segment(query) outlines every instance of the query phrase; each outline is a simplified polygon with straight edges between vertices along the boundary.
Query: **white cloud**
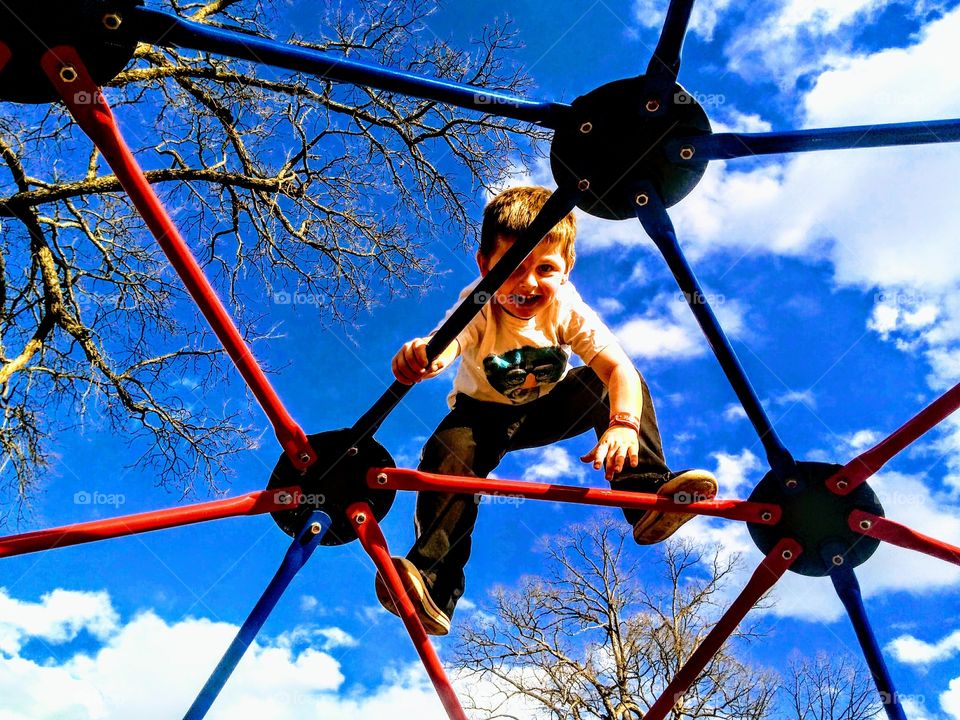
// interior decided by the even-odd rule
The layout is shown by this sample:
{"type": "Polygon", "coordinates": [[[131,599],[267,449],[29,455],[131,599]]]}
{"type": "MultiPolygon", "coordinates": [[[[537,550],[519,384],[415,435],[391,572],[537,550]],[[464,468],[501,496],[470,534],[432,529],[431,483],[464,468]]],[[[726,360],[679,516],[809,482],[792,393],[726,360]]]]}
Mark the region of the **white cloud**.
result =
{"type": "Polygon", "coordinates": [[[314,611],[319,605],[319,600],[315,596],[309,595],[303,595],[300,599],[300,608],[302,611],[309,612],[314,611]]]}
{"type": "Polygon", "coordinates": [[[946,713],[956,720],[960,720],[960,676],[950,681],[947,691],[941,694],[939,699],[941,707],[946,713]]]}
{"type": "MultiPolygon", "coordinates": [[[[50,630],[67,626],[98,630],[99,647],[89,653],[60,650],[58,659],[39,663],[19,655],[19,647],[0,656],[0,717],[4,720],[165,720],[183,715],[236,632],[235,625],[194,618],[169,623],[151,611],[142,612],[125,624],[120,623],[106,593],[85,593],[97,599],[93,607],[83,593],[55,589],[49,597],[74,599],[88,610],[77,614],[71,626],[58,600],[35,603],[11,599],[4,593],[4,607],[25,621],[17,623],[23,643],[40,638],[53,645],[71,641],[73,631],[50,630]]],[[[321,636],[343,645],[347,634],[335,627],[316,630],[297,628],[276,641],[262,638],[251,646],[207,716],[212,720],[292,720],[305,717],[391,717],[445,720],[447,716],[421,664],[386,662],[380,684],[369,688],[347,683],[338,660],[310,646],[294,652],[291,640],[321,636]]],[[[503,700],[500,689],[474,676],[450,676],[461,698],[470,697],[482,704],[503,700]]],[[[531,719],[539,716],[530,702],[508,701],[500,709],[531,719]]]]}
{"type": "MultiPolygon", "coordinates": [[[[711,40],[718,21],[731,4],[731,0],[713,0],[709,2],[696,3],[692,11],[688,30],[706,40],[711,40]]],[[[635,0],[633,11],[634,17],[642,27],[658,29],[662,28],[669,0],[635,0]]]]}
{"type": "Polygon", "coordinates": [[[620,313],[624,310],[624,306],[622,302],[615,298],[609,297],[601,298],[596,302],[596,308],[602,315],[615,315],[620,313]]]}
{"type": "Polygon", "coordinates": [[[26,638],[36,638],[52,643],[61,643],[75,639],[81,631],[87,631],[97,638],[104,638],[115,630],[118,617],[111,605],[107,594],[103,592],[91,592],[57,589],[43,595],[38,602],[22,601],[11,597],[5,588],[0,588],[0,652],[10,655],[18,653],[26,638]]]}
{"type": "Polygon", "coordinates": [[[288,649],[311,644],[318,641],[322,650],[329,650],[341,647],[355,647],[359,644],[356,639],[338,627],[326,627],[316,628],[308,626],[298,626],[292,630],[282,633],[274,640],[277,646],[288,649]]]}
{"type": "MultiPolygon", "coordinates": [[[[8,639],[16,634],[18,641],[8,642],[0,659],[0,694],[3,698],[2,720],[126,720],[130,718],[157,720],[183,716],[238,629],[235,625],[191,617],[171,624],[151,611],[142,612],[125,624],[120,623],[107,594],[54,590],[37,603],[16,600],[3,593],[3,615],[8,639]],[[20,646],[35,638],[60,647],[58,660],[40,663],[19,655],[20,646]],[[72,653],[62,645],[74,638],[81,627],[91,632],[100,645],[92,651],[72,653]],[[72,616],[64,611],[64,600],[74,601],[78,609],[72,616]]],[[[423,669],[416,662],[404,666],[388,665],[380,686],[369,688],[347,687],[340,663],[325,652],[309,646],[294,651],[293,645],[311,639],[320,639],[329,647],[356,644],[350,636],[338,628],[295,629],[274,641],[262,638],[252,644],[211,711],[209,718],[292,720],[304,717],[417,717],[426,720],[441,720],[447,717],[423,669]]]]}
{"type": "Polygon", "coordinates": [[[565,482],[574,481],[580,484],[584,483],[586,479],[588,466],[564,448],[558,445],[552,445],[541,448],[525,451],[521,454],[530,460],[525,459],[526,467],[522,479],[528,481],[550,482],[560,480],[565,482]]]}
{"type": "MultiPolygon", "coordinates": [[[[840,284],[890,288],[904,285],[929,289],[950,289],[960,278],[960,265],[942,262],[954,250],[954,233],[960,214],[946,199],[943,188],[953,187],[959,148],[946,144],[932,147],[889,148],[812,153],[792,156],[780,165],[766,165],[742,173],[735,162],[711,164],[698,189],[675,209],[675,220],[681,237],[697,244],[700,252],[724,247],[831,259],[840,284]]],[[[954,41],[960,32],[959,8],[925,28],[914,46],[843,59],[835,69],[822,72],[802,100],[801,121],[812,127],[960,116],[960,76],[937,71],[960,63],[960,46],[954,41]]]]}
{"type": "Polygon", "coordinates": [[[746,419],[748,417],[746,412],[742,405],[736,404],[730,404],[724,408],[722,415],[724,419],[730,422],[746,419]]]}
{"type": "Polygon", "coordinates": [[[712,128],[714,132],[741,132],[756,133],[769,132],[773,129],[771,123],[755,113],[744,113],[733,107],[725,107],[721,112],[722,122],[711,119],[712,128]]]}
{"type": "MultiPolygon", "coordinates": [[[[931,489],[924,478],[889,472],[875,475],[869,482],[891,519],[951,544],[960,544],[960,506],[931,489]]],[[[935,558],[881,542],[875,554],[857,569],[863,595],[867,598],[894,593],[925,595],[938,590],[960,587],[960,569],[935,558]]],[[[771,590],[773,607],[766,611],[776,616],[814,622],[836,622],[846,615],[829,579],[808,577],[788,572],[771,590]]],[[[722,547],[724,556],[740,553],[746,560],[738,578],[732,581],[728,601],[738,592],[762,558],[743,523],[700,517],[682,527],[677,536],[722,547]]],[[[757,483],[756,473],[765,466],[748,448],[737,454],[715,453],[721,497],[734,497],[757,483]]]]}
{"type": "MultiPolygon", "coordinates": [[[[680,361],[704,355],[709,351],[709,347],[682,294],[678,293],[661,293],[650,301],[648,311],[642,316],[629,319],[614,330],[625,351],[633,358],[654,359],[667,358],[673,361],[680,361]]],[[[721,296],[708,294],[707,298],[729,337],[740,338],[745,332],[744,312],[740,303],[721,296]]]]}
{"type": "Polygon", "coordinates": [[[875,445],[883,436],[874,430],[864,429],[842,438],[845,443],[855,452],[863,451],[875,445]]]}
{"type": "Polygon", "coordinates": [[[720,452],[712,454],[717,463],[715,472],[720,488],[718,495],[725,498],[734,498],[741,497],[745,492],[753,487],[759,479],[755,472],[764,467],[756,455],[749,449],[744,449],[740,454],[731,454],[720,452]]]}
{"type": "Polygon", "coordinates": [[[816,408],[816,400],[811,390],[804,391],[788,391],[773,399],[774,404],[780,406],[791,406],[797,404],[805,405],[811,408],[816,408]]]}
{"type": "Polygon", "coordinates": [[[675,360],[684,359],[704,354],[704,349],[700,347],[697,335],[681,325],[667,322],[654,318],[635,318],[617,328],[616,333],[623,347],[631,357],[649,359],[667,357],[675,360]]]}
{"type": "Polygon", "coordinates": [[[960,631],[955,631],[935,643],[929,643],[910,635],[903,635],[896,638],[887,645],[886,649],[898,661],[905,664],[924,666],[949,659],[960,652],[960,631]]]}
{"type": "Polygon", "coordinates": [[[912,720],[934,720],[934,717],[928,712],[924,702],[924,695],[911,696],[907,695],[901,695],[900,700],[905,715],[912,720]]]}
{"type": "MultiPolygon", "coordinates": [[[[742,25],[724,51],[728,61],[728,68],[750,79],[761,79],[776,82],[784,88],[792,88],[799,77],[841,61],[851,50],[856,30],[867,24],[884,8],[892,4],[887,0],[776,0],[775,2],[751,6],[751,16],[759,18],[742,25]]],[[[922,2],[900,2],[920,14],[922,2]]]]}
{"type": "MultiPolygon", "coordinates": [[[[799,154],[741,171],[737,161],[711,163],[699,187],[672,211],[678,234],[692,259],[723,251],[759,255],[769,253],[831,263],[837,286],[859,288],[874,294],[874,306],[866,326],[903,351],[928,360],[930,387],[942,390],[955,384],[960,371],[960,264],[944,260],[956,254],[956,228],[960,223],[960,210],[947,191],[955,185],[960,146],[948,144],[799,154]]],[[[960,76],[944,69],[960,65],[960,7],[925,25],[907,47],[886,49],[871,53],[805,53],[818,63],[808,92],[799,97],[798,125],[815,127],[960,117],[960,76]]],[[[788,1],[767,22],[775,30],[743,42],[765,43],[776,53],[785,33],[831,31],[868,22],[878,4],[870,0],[833,3],[788,1]]],[[[960,425],[955,421],[938,430],[950,473],[944,481],[960,492],[960,425]]]]}

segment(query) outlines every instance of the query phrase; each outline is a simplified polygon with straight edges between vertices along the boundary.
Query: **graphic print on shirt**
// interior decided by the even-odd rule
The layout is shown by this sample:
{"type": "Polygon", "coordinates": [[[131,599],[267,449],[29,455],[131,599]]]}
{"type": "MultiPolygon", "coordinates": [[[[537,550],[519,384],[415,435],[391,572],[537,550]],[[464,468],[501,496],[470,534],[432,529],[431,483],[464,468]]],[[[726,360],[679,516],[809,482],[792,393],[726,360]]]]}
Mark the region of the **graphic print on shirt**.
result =
{"type": "Polygon", "coordinates": [[[492,387],[515,403],[519,404],[535,400],[540,396],[542,386],[554,384],[561,379],[569,358],[559,346],[541,347],[524,346],[498,355],[492,354],[483,359],[483,364],[485,373],[488,381],[492,387]]]}

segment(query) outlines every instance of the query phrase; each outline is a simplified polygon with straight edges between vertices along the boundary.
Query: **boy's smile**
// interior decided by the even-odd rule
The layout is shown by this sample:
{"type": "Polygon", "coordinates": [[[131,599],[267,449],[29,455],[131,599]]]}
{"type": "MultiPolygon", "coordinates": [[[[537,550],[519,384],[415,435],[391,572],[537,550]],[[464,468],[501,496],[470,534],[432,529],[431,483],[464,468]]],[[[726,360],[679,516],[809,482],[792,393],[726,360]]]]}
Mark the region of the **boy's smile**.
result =
{"type": "MultiPolygon", "coordinates": [[[[509,278],[494,297],[493,302],[508,314],[521,319],[529,319],[553,302],[560,287],[567,280],[568,269],[559,244],[548,242],[541,242],[509,278]]],[[[502,236],[498,239],[494,252],[488,257],[478,253],[477,260],[482,275],[486,275],[495,265],[512,244],[513,239],[502,236]]]]}

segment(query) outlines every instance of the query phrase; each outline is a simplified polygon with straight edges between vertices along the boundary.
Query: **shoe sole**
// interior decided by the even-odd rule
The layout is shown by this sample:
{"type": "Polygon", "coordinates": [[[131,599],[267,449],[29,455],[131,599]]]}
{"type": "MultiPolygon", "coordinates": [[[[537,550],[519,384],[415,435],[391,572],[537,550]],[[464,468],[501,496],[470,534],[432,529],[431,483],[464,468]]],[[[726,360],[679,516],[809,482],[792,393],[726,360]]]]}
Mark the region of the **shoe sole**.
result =
{"type": "MultiPolygon", "coordinates": [[[[391,559],[400,577],[401,583],[407,596],[411,600],[423,627],[428,635],[442,636],[448,634],[450,629],[450,620],[435,604],[428,592],[418,569],[406,558],[395,557],[391,559]]],[[[379,572],[375,581],[376,596],[381,605],[391,613],[400,617],[400,613],[394,602],[390,593],[379,572]]]]}
{"type": "MultiPolygon", "coordinates": [[[[674,513],[665,513],[658,511],[650,511],[635,524],[633,534],[636,542],[643,545],[659,543],[670,537],[683,525],[697,516],[692,514],[674,513]]],[[[715,497],[718,487],[715,478],[705,471],[691,471],[673,478],[658,489],[657,495],[668,497],[684,494],[692,500],[709,500],[715,497]]]]}

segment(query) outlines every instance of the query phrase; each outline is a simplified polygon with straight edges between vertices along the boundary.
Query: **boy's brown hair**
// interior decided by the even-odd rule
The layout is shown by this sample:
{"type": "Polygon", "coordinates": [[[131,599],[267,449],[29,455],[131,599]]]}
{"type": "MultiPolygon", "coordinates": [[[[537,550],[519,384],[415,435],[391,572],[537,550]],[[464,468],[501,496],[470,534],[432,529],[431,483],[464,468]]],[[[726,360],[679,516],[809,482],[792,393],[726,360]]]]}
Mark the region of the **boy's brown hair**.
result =
{"type": "MultiPolygon", "coordinates": [[[[498,236],[505,236],[513,241],[528,227],[552,193],[546,187],[532,186],[521,186],[507,189],[495,196],[484,209],[480,238],[480,254],[488,258],[495,252],[498,236]]],[[[557,243],[566,263],[568,273],[573,266],[575,259],[575,250],[576,220],[572,211],[556,225],[545,237],[544,242],[557,243]]]]}

